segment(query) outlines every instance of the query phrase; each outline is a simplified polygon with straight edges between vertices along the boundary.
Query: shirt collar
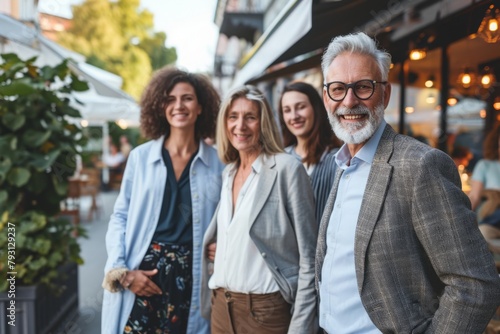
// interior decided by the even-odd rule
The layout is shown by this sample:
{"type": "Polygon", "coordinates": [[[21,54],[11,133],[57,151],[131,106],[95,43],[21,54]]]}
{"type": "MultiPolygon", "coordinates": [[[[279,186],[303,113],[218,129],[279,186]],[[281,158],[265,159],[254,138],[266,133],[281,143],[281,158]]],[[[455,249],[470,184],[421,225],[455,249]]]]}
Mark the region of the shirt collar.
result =
{"type": "Polygon", "coordinates": [[[264,155],[262,152],[252,164],[252,168],[255,173],[259,174],[262,168],[263,164],[264,155]]]}
{"type": "MultiPolygon", "coordinates": [[[[164,145],[165,136],[164,135],[159,138],[153,141],[148,160],[149,163],[154,163],[158,161],[163,159],[162,156],[162,149],[164,145]]],[[[193,162],[199,157],[206,166],[210,166],[210,158],[209,145],[205,143],[203,139],[200,138],[198,151],[195,158],[194,158],[193,162]]]]}
{"type": "Polygon", "coordinates": [[[356,158],[366,162],[370,164],[372,163],[381,137],[384,131],[386,124],[386,122],[383,118],[374,134],[372,136],[362,148],[356,153],[355,157],[351,157],[347,144],[344,144],[340,149],[335,155],[336,163],[340,166],[347,166],[347,164],[351,158],[356,158]]]}
{"type": "MultiPolygon", "coordinates": [[[[252,170],[258,175],[263,167],[265,157],[265,153],[261,153],[252,164],[252,170]]],[[[238,168],[236,163],[233,163],[233,165],[230,169],[229,172],[229,176],[234,176],[238,168]]]]}

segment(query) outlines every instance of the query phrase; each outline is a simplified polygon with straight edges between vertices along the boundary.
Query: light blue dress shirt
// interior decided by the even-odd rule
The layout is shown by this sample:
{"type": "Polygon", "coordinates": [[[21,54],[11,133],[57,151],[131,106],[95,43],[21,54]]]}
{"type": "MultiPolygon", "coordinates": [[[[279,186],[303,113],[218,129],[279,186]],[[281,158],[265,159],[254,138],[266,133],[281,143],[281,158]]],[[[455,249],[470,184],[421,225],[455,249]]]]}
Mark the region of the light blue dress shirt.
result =
{"type": "Polygon", "coordinates": [[[348,147],[344,144],[336,155],[336,163],[344,171],[341,177],[334,206],[327,230],[327,250],[323,265],[320,286],[320,326],[329,333],[340,334],[371,334],[380,333],[369,317],[361,301],[356,278],[354,251],[356,228],[363,197],[374,156],[385,126],[386,122],[382,121],[372,138],[357,152],[355,156],[351,157],[348,147]]]}
{"type": "Polygon", "coordinates": [[[492,160],[480,159],[474,168],[472,176],[472,180],[478,181],[484,184],[484,189],[491,189],[500,190],[500,162],[497,160],[492,160]]]}
{"type": "MultiPolygon", "coordinates": [[[[114,210],[110,220],[106,237],[106,245],[108,257],[105,267],[105,275],[110,269],[124,267],[134,270],[138,268],[152,240],[160,213],[167,175],[167,169],[161,155],[164,137],[162,137],[139,146],[130,152],[125,170],[119,195],[115,203],[114,210]]],[[[219,201],[221,185],[221,176],[224,166],[218,158],[216,150],[200,140],[199,150],[191,165],[190,172],[190,183],[192,202],[193,244],[193,260],[192,264],[193,286],[187,333],[210,333],[210,323],[200,315],[201,261],[203,236],[219,201]]],[[[102,313],[102,333],[111,334],[122,333],[135,301],[135,295],[128,290],[112,293],[105,289],[102,313]]]]}

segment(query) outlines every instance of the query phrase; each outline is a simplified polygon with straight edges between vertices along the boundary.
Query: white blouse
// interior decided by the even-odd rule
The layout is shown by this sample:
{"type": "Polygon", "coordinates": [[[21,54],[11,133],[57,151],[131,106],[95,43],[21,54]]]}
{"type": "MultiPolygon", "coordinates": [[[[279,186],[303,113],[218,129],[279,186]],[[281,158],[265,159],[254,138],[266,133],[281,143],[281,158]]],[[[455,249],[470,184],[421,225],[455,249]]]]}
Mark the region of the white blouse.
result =
{"type": "Polygon", "coordinates": [[[231,170],[223,181],[220,206],[217,218],[217,249],[214,264],[214,272],[208,283],[210,289],[224,288],[232,292],[261,294],[279,291],[279,287],[273,277],[271,272],[249,234],[252,223],[249,219],[255,197],[259,195],[257,187],[262,166],[262,154],[252,163],[252,172],[247,178],[238,195],[236,206],[233,217],[232,190],[234,179],[237,169],[236,165],[230,166],[231,170]]]}

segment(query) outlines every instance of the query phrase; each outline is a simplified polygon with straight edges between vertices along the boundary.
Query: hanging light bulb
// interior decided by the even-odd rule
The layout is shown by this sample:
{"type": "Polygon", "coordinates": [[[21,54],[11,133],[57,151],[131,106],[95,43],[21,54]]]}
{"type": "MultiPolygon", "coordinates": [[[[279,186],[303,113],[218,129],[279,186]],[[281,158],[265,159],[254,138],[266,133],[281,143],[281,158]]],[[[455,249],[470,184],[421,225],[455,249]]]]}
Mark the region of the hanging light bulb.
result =
{"type": "Polygon", "coordinates": [[[424,84],[426,86],[424,87],[431,88],[434,86],[435,78],[433,75],[430,75],[428,79],[427,79],[424,84]]]}
{"type": "Polygon", "coordinates": [[[448,98],[447,102],[449,106],[453,106],[457,104],[458,100],[454,97],[449,97],[451,98],[448,98]]]}
{"type": "Polygon", "coordinates": [[[426,98],[426,103],[430,104],[434,104],[436,101],[436,97],[433,93],[429,93],[429,94],[426,98]]]}
{"type": "Polygon", "coordinates": [[[488,66],[486,66],[480,80],[481,84],[483,88],[489,88],[495,81],[496,80],[494,75],[491,70],[488,66]]]}
{"type": "Polygon", "coordinates": [[[498,97],[496,97],[493,104],[493,108],[498,111],[499,109],[500,111],[500,96],[498,97]]]}
{"type": "Polygon", "coordinates": [[[469,68],[465,68],[463,72],[460,74],[458,78],[458,82],[465,88],[469,88],[472,84],[475,78],[474,79],[474,74],[471,72],[469,68]]]}
{"type": "Polygon", "coordinates": [[[500,23],[500,9],[495,7],[492,3],[485,13],[485,15],[478,29],[477,34],[483,38],[487,43],[496,43],[500,38],[500,31],[499,27],[500,23]]]}
{"type": "Polygon", "coordinates": [[[496,32],[498,29],[498,23],[497,19],[493,18],[488,20],[488,30],[490,30],[492,32],[496,32]]]}
{"type": "Polygon", "coordinates": [[[412,60],[420,60],[425,58],[426,56],[426,50],[424,49],[413,49],[410,53],[409,58],[412,60]]]}

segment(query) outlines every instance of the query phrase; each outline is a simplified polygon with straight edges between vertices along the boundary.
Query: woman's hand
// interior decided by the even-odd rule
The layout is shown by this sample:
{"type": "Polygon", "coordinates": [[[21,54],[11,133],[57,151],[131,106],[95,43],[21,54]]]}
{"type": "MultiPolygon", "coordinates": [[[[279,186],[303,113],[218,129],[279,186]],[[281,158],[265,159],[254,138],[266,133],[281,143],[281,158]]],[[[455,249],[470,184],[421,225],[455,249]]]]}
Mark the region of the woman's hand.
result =
{"type": "Polygon", "coordinates": [[[206,249],[207,253],[207,257],[210,261],[214,262],[215,258],[216,251],[216,247],[217,243],[215,242],[213,243],[208,244],[206,249]]]}
{"type": "Polygon", "coordinates": [[[156,294],[162,294],[162,290],[151,280],[151,277],[158,273],[158,269],[146,271],[144,270],[134,270],[128,271],[126,275],[124,275],[120,281],[120,283],[124,288],[129,290],[135,294],[139,296],[144,296],[149,297],[156,294]]]}

